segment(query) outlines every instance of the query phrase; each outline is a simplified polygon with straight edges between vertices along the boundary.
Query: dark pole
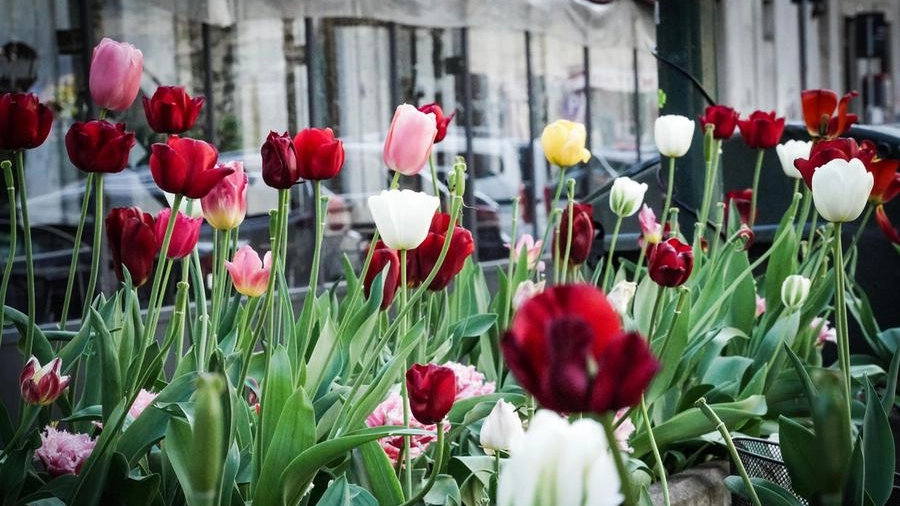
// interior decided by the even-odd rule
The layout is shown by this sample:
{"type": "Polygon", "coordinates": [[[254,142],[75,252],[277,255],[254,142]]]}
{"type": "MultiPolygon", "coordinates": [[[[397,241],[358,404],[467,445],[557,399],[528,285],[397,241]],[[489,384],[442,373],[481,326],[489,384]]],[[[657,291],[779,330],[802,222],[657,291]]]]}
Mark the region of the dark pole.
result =
{"type": "Polygon", "coordinates": [[[316,94],[315,90],[316,76],[316,49],[314,32],[315,26],[312,19],[308,17],[304,19],[305,51],[305,59],[307,79],[307,100],[308,120],[310,125],[315,125],[320,124],[316,115],[316,94]]]}
{"type": "Polygon", "coordinates": [[[635,151],[637,163],[642,161],[641,152],[641,140],[642,130],[640,110],[639,68],[639,56],[638,49],[634,47],[633,52],[633,111],[635,130],[635,151]]]}
{"type": "Polygon", "coordinates": [[[81,64],[84,70],[85,81],[83,88],[86,92],[83,100],[86,105],[87,118],[94,118],[96,115],[96,108],[90,96],[87,79],[89,74],[94,44],[94,38],[91,5],[90,0],[78,0],[78,13],[80,28],[81,49],[80,56],[81,64]]]}
{"type": "MultiPolygon", "coordinates": [[[[592,93],[591,76],[590,53],[590,48],[584,45],[583,50],[584,96],[585,104],[585,119],[584,119],[586,134],[586,149],[592,150],[592,93]]],[[[584,187],[582,191],[584,195],[589,195],[592,189],[593,175],[594,164],[588,163],[585,167],[587,172],[587,176],[584,180],[584,187]]]]}
{"type": "Polygon", "coordinates": [[[204,23],[201,25],[202,53],[203,63],[205,71],[204,80],[204,93],[206,102],[204,108],[206,112],[205,122],[207,141],[213,144],[217,144],[217,137],[215,127],[215,99],[213,87],[213,75],[211,49],[210,24],[204,23]]]}
{"type": "Polygon", "coordinates": [[[807,30],[806,20],[807,4],[807,0],[799,0],[798,5],[798,28],[799,48],[800,84],[801,90],[806,89],[807,85],[807,38],[806,34],[807,30]]]}
{"type": "Polygon", "coordinates": [[[399,87],[399,65],[397,55],[397,27],[395,23],[390,23],[388,27],[389,35],[389,58],[390,66],[389,70],[390,88],[390,96],[392,107],[399,105],[400,98],[399,87]]]}
{"type": "Polygon", "coordinates": [[[297,105],[296,86],[296,67],[298,63],[297,54],[297,46],[294,38],[293,29],[294,22],[293,18],[282,18],[282,28],[285,64],[285,74],[286,100],[288,131],[293,133],[298,131],[297,105]]]}
{"type": "Polygon", "coordinates": [[[474,196],[475,184],[474,167],[471,166],[474,158],[473,139],[473,133],[474,129],[472,112],[473,104],[471,77],[469,62],[469,50],[468,29],[464,27],[461,30],[461,48],[463,68],[463,117],[466,135],[466,162],[469,164],[464,193],[463,226],[472,232],[476,246],[473,255],[477,261],[478,239],[476,204],[474,196]]]}
{"type": "MultiPolygon", "coordinates": [[[[536,212],[537,208],[536,203],[534,153],[534,141],[537,137],[536,101],[533,76],[530,36],[530,32],[525,31],[526,79],[527,96],[529,107],[528,123],[529,129],[529,137],[525,151],[524,172],[523,176],[524,182],[524,189],[526,196],[527,215],[532,217],[532,233],[533,237],[539,237],[538,223],[536,212]]],[[[515,241],[518,238],[511,238],[515,241]]]]}

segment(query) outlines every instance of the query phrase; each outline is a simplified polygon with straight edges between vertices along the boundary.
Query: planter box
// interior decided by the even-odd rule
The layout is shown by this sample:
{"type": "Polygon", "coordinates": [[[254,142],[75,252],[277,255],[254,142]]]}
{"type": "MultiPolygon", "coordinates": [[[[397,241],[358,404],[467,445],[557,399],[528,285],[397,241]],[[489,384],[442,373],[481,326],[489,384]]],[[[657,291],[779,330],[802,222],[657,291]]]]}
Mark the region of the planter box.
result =
{"type": "MultiPolygon", "coordinates": [[[[724,480],[729,474],[729,464],[724,461],[717,461],[704,464],[669,477],[669,493],[672,506],[731,506],[731,496],[724,484],[724,480]]],[[[656,483],[650,487],[650,495],[654,505],[659,506],[664,504],[660,485],[656,483]]]]}

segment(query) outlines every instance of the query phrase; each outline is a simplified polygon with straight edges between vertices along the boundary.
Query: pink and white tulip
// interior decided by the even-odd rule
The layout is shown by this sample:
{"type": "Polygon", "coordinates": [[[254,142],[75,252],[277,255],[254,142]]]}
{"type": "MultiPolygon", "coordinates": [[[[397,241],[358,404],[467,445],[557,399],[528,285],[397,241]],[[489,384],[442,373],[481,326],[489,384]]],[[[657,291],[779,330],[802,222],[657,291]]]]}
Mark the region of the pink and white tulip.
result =
{"type": "Polygon", "coordinates": [[[20,376],[20,391],[23,399],[26,403],[45,406],[51,404],[63,393],[70,381],[70,376],[61,376],[61,359],[57,357],[42,367],[37,358],[32,356],[26,363],[20,376]]]}
{"type": "Polygon", "coordinates": [[[423,113],[410,104],[402,104],[396,108],[383,150],[383,162],[391,169],[404,175],[410,176],[418,174],[428,161],[437,131],[436,119],[433,113],[423,113]]]}
{"type": "Polygon", "coordinates": [[[213,228],[222,231],[234,229],[243,222],[247,211],[247,197],[248,177],[244,170],[243,162],[237,161],[218,164],[217,168],[231,168],[233,172],[220,181],[206,196],[200,199],[203,214],[207,221],[213,228]]]}
{"type": "Polygon", "coordinates": [[[232,262],[225,261],[225,266],[230,275],[236,291],[248,297],[258,297],[265,293],[268,284],[271,268],[271,252],[266,252],[262,260],[256,251],[249,245],[243,245],[236,251],[232,262]]]}

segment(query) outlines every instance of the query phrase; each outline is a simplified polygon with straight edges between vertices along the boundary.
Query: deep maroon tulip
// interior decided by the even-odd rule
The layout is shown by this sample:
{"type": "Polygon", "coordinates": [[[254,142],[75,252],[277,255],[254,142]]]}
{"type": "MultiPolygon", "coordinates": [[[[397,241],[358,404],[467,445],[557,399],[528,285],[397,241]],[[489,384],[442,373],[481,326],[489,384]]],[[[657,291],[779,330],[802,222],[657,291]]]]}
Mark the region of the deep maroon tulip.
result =
{"type": "Polygon", "coordinates": [[[776,118],[775,112],[754,111],[747,119],[739,120],[738,123],[743,139],[750,148],[759,149],[769,149],[775,147],[779,142],[783,133],[785,124],[785,118],[776,118]]]}
{"type": "MultiPolygon", "coordinates": [[[[572,235],[569,259],[570,264],[575,265],[583,264],[588,258],[595,235],[595,229],[593,221],[593,210],[592,205],[575,203],[573,207],[572,235]]],[[[565,250],[568,239],[569,210],[567,205],[563,211],[559,227],[559,232],[556,236],[558,251],[561,258],[565,256],[565,250]]]]}
{"type": "Polygon", "coordinates": [[[435,103],[431,103],[418,107],[419,111],[427,114],[429,113],[434,114],[436,122],[437,130],[434,140],[434,145],[440,142],[445,138],[449,124],[457,113],[455,109],[449,116],[445,116],[441,106],[435,103]]]}
{"type": "Polygon", "coordinates": [[[104,173],[116,173],[122,171],[128,163],[129,153],[135,142],[135,134],[131,132],[126,132],[124,123],[113,124],[103,120],[93,120],[83,123],[78,121],[71,126],[65,137],[66,148],[70,161],[79,169],[85,172],[104,173]]]}
{"type": "Polygon", "coordinates": [[[154,180],[161,190],[175,194],[180,194],[189,198],[198,199],[205,197],[214,186],[233,172],[232,168],[216,165],[218,154],[215,146],[200,140],[170,136],[166,143],[156,143],[151,146],[150,168],[154,180]]]}
{"type": "Polygon", "coordinates": [[[859,94],[855,91],[850,91],[839,100],[836,92],[826,89],[802,90],[801,97],[803,116],[809,134],[814,138],[832,139],[838,137],[848,130],[857,119],[857,115],[848,113],[849,101],[859,94]]]}
{"type": "MultiPolygon", "coordinates": [[[[450,222],[449,214],[437,212],[433,217],[426,239],[416,248],[407,252],[407,282],[412,285],[418,285],[425,281],[438,259],[446,237],[450,222]]],[[[444,289],[463,267],[467,258],[474,252],[474,241],[470,231],[458,225],[455,226],[447,254],[436,275],[427,288],[435,292],[444,289]]]]}
{"type": "Polygon", "coordinates": [[[661,286],[670,287],[680,286],[685,283],[690,276],[693,265],[693,253],[690,246],[673,237],[652,246],[648,255],[648,268],[651,279],[661,286]]]}
{"type": "Polygon", "coordinates": [[[271,131],[261,149],[261,154],[263,162],[262,169],[263,180],[268,186],[278,189],[288,189],[299,181],[300,177],[297,156],[293,140],[287,133],[281,134],[271,131]]]}
{"type": "MultiPolygon", "coordinates": [[[[183,258],[191,254],[198,241],[203,218],[191,218],[179,210],[177,215],[167,252],[167,258],[174,260],[183,258]]],[[[171,209],[167,207],[159,211],[156,218],[155,229],[156,239],[161,248],[164,241],[166,231],[171,214],[171,209]]]]}
{"type": "Polygon", "coordinates": [[[409,398],[410,410],[416,420],[425,425],[431,425],[443,420],[452,407],[456,396],[456,376],[451,368],[432,364],[415,364],[406,371],[406,381],[409,398]]]}
{"type": "Polygon", "coordinates": [[[747,224],[750,220],[751,205],[753,193],[752,189],[748,188],[746,189],[726,192],[724,200],[724,223],[727,228],[729,221],[729,214],[732,203],[739,213],[739,224],[747,224]]]}
{"type": "Polygon", "coordinates": [[[794,164],[802,176],[808,188],[812,189],[812,178],[816,169],[835,159],[839,159],[847,161],[854,158],[860,159],[869,171],[872,160],[876,157],[875,146],[869,141],[864,141],[861,147],[853,138],[836,138],[836,139],[818,141],[812,146],[809,159],[797,158],[794,164]]]}
{"type": "Polygon", "coordinates": [[[0,150],[11,150],[32,149],[42,144],[46,139],[49,133],[53,119],[53,115],[50,109],[40,102],[37,96],[33,93],[5,93],[0,95],[0,150]]]}
{"type": "Polygon", "coordinates": [[[136,207],[115,208],[110,211],[106,219],[106,232],[112,254],[114,270],[119,280],[124,282],[123,266],[129,270],[134,287],[140,287],[148,280],[153,268],[153,262],[159,249],[156,237],[153,217],[149,214],[136,207]]]}
{"type": "Polygon", "coordinates": [[[375,247],[369,267],[365,274],[364,281],[364,289],[367,297],[370,297],[372,284],[377,275],[385,271],[385,266],[389,266],[383,278],[383,294],[380,309],[385,310],[389,307],[393,301],[399,286],[400,270],[400,260],[397,251],[391,249],[386,246],[383,241],[378,241],[375,245],[375,247]]]}
{"type": "Polygon", "coordinates": [[[719,105],[715,105],[706,107],[704,115],[700,116],[699,120],[704,129],[710,124],[714,125],[713,134],[714,139],[727,139],[731,137],[737,125],[739,115],[735,110],[730,107],[719,105]]]}
{"type": "Polygon", "coordinates": [[[151,98],[143,97],[143,105],[148,124],[155,132],[163,134],[180,134],[192,128],[198,116],[205,101],[203,97],[190,97],[183,86],[159,86],[151,98]]]}
{"type": "Polygon", "coordinates": [[[510,328],[503,337],[501,343],[504,356],[511,371],[523,388],[535,396],[542,406],[563,413],[578,413],[582,412],[605,413],[636,404],[659,368],[659,363],[653,356],[645,340],[635,332],[624,332],[618,315],[601,291],[589,284],[553,286],[525,301],[517,312],[510,328]]]}
{"type": "Polygon", "coordinates": [[[300,176],[307,180],[323,180],[330,179],[337,175],[343,165],[344,159],[344,148],[341,140],[335,138],[333,131],[329,128],[322,129],[314,128],[307,128],[298,133],[293,140],[297,161],[297,169],[300,176]]]}

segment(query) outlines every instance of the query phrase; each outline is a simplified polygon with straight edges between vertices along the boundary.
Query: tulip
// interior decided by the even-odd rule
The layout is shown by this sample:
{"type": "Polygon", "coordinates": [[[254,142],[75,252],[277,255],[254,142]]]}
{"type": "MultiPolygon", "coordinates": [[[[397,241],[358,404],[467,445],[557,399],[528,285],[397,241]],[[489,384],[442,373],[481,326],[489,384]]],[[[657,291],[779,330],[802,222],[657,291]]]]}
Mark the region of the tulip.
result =
{"type": "Polygon", "coordinates": [[[437,131],[434,140],[434,145],[440,142],[445,138],[449,124],[455,116],[456,112],[455,109],[449,116],[445,116],[441,107],[435,103],[431,103],[419,107],[418,110],[423,113],[428,114],[433,114],[435,118],[437,131]]]}
{"type": "Polygon", "coordinates": [[[748,224],[750,221],[751,205],[753,193],[751,188],[746,189],[726,192],[724,202],[724,221],[727,227],[729,219],[730,210],[732,206],[738,211],[739,217],[739,224],[748,224]]]}
{"type": "MultiPolygon", "coordinates": [[[[200,199],[183,199],[179,207],[179,210],[189,217],[194,218],[202,217],[204,216],[202,204],[200,199]]],[[[163,192],[167,203],[169,207],[173,207],[175,202],[175,194],[167,192],[163,192]]]]}
{"type": "Polygon", "coordinates": [[[776,118],[775,112],[754,111],[747,119],[737,121],[740,129],[741,135],[748,146],[753,149],[767,149],[775,147],[778,143],[784,131],[785,118],[776,118]]]}
{"type": "Polygon", "coordinates": [[[205,196],[221,180],[232,173],[233,169],[216,166],[218,154],[214,146],[201,140],[171,136],[166,143],[156,143],[151,146],[150,167],[153,178],[159,188],[164,191],[183,195],[190,198],[199,199],[205,196]]]}
{"type": "Polygon", "coordinates": [[[812,141],[789,140],[784,143],[780,144],[775,147],[778,157],[785,175],[791,178],[797,179],[801,179],[802,175],[796,167],[794,162],[799,159],[808,159],[812,146],[812,141]]]}
{"type": "Polygon", "coordinates": [[[296,151],[293,140],[287,133],[279,134],[271,130],[261,149],[262,163],[262,174],[264,182],[269,186],[276,189],[288,189],[300,180],[296,151]]]}
{"type": "Polygon", "coordinates": [[[837,159],[831,161],[815,170],[812,179],[812,187],[813,201],[817,211],[826,220],[837,223],[855,220],[862,212],[866,204],[874,182],[873,176],[859,159],[855,158],[848,161],[837,159]]]}
{"type": "MultiPolygon", "coordinates": [[[[542,272],[544,268],[543,262],[539,259],[543,245],[543,241],[539,240],[535,241],[533,236],[529,234],[523,234],[516,243],[513,251],[514,255],[514,262],[519,260],[525,254],[528,269],[537,269],[542,272]]],[[[506,244],[506,248],[510,248],[510,244],[506,244]]]]}
{"type": "Polygon", "coordinates": [[[516,289],[512,301],[512,306],[514,310],[518,310],[524,302],[533,297],[544,290],[545,286],[545,281],[540,281],[536,283],[529,279],[526,279],[519,284],[516,289]]]}
{"type": "Polygon", "coordinates": [[[876,157],[867,165],[867,169],[873,176],[873,187],[870,193],[869,202],[876,206],[881,205],[890,201],[900,193],[900,173],[897,172],[900,167],[900,160],[895,160],[881,159],[876,157]]]}
{"type": "Polygon", "coordinates": [[[385,310],[391,305],[395,297],[399,287],[400,277],[400,260],[396,251],[389,248],[385,245],[383,241],[377,241],[369,267],[364,276],[364,289],[367,297],[371,296],[372,283],[378,275],[384,272],[384,276],[382,280],[383,285],[380,309],[385,310]]]}
{"type": "Polygon", "coordinates": [[[522,387],[533,395],[544,407],[563,413],[593,412],[604,413],[636,404],[660,366],[645,341],[638,333],[623,331],[619,316],[601,291],[591,285],[577,284],[553,286],[525,301],[516,313],[509,330],[501,338],[501,348],[510,370],[522,387]]]}
{"type": "Polygon", "coordinates": [[[699,120],[704,129],[709,125],[713,125],[713,137],[720,140],[730,138],[736,128],[739,116],[737,112],[730,107],[719,105],[714,105],[706,107],[704,115],[700,116],[699,120]]]}
{"type": "Polygon", "coordinates": [[[40,102],[37,96],[33,93],[5,93],[0,95],[0,150],[13,150],[32,149],[42,144],[49,134],[53,119],[53,114],[47,106],[40,102]]]}
{"type": "Polygon", "coordinates": [[[160,248],[156,238],[154,219],[149,213],[145,213],[135,206],[128,208],[113,208],[106,217],[106,230],[115,272],[120,282],[124,282],[123,267],[128,269],[134,287],[141,287],[149,278],[153,268],[153,261],[160,248]]]}
{"type": "Polygon", "coordinates": [[[457,362],[449,361],[442,364],[442,366],[451,369],[454,373],[456,380],[456,388],[455,401],[465,400],[473,397],[491,394],[495,392],[496,386],[494,382],[490,381],[485,381],[485,376],[481,373],[472,365],[467,365],[457,362]]]}
{"type": "Polygon", "coordinates": [[[151,98],[143,97],[143,106],[148,123],[151,129],[158,133],[165,134],[180,134],[192,128],[206,100],[202,97],[190,97],[183,86],[159,86],[151,98]]]}
{"type": "MultiPolygon", "coordinates": [[[[572,234],[569,260],[572,265],[579,265],[584,263],[588,258],[595,235],[592,205],[575,203],[573,207],[572,234]]],[[[568,233],[569,215],[568,206],[563,211],[558,234],[555,236],[559,254],[564,256],[569,237],[568,233]]]]}
{"type": "Polygon", "coordinates": [[[126,132],[124,123],[113,124],[103,120],[93,120],[85,123],[77,122],[71,126],[65,137],[65,144],[70,161],[79,169],[85,172],[104,173],[117,173],[122,171],[128,163],[129,153],[135,142],[135,134],[131,132],[126,132]]]}
{"type": "Polygon", "coordinates": [[[423,424],[434,424],[444,419],[452,407],[456,394],[456,378],[452,369],[434,364],[415,364],[406,371],[406,382],[409,395],[410,410],[416,420],[423,424]]]}
{"type": "MultiPolygon", "coordinates": [[[[423,283],[438,261],[450,225],[450,216],[445,213],[438,212],[434,214],[426,237],[418,247],[409,251],[407,262],[408,283],[415,285],[423,283]]],[[[470,231],[460,226],[455,226],[452,235],[447,253],[434,278],[427,288],[432,291],[443,290],[462,269],[467,258],[471,256],[474,251],[474,241],[470,231]]]]}
{"type": "Polygon", "coordinates": [[[139,391],[137,396],[128,411],[129,416],[133,419],[137,419],[155,400],[158,394],[142,388],[139,391]]]}
{"type": "Polygon", "coordinates": [[[122,111],[129,108],[137,96],[140,86],[142,73],[143,55],[141,51],[128,43],[118,42],[108,38],[103,38],[93,51],[89,75],[89,86],[91,95],[94,101],[99,107],[113,111],[122,111]]]}
{"type": "Polygon", "coordinates": [[[619,315],[624,318],[627,315],[628,307],[636,292],[637,284],[633,282],[622,280],[615,284],[608,294],[607,298],[609,302],[619,315]]]}
{"type": "Polygon", "coordinates": [[[583,124],[565,120],[558,120],[545,127],[541,135],[541,144],[545,156],[550,163],[562,168],[574,166],[580,163],[587,163],[591,157],[590,151],[585,148],[586,138],[586,131],[583,124]]]}
{"type": "Polygon", "coordinates": [[[830,326],[828,321],[820,317],[814,317],[809,326],[817,332],[816,345],[823,346],[826,342],[837,343],[837,335],[836,328],[830,326]]]}
{"type": "Polygon", "coordinates": [[[654,127],[654,139],[658,151],[664,156],[676,158],[684,156],[691,146],[695,128],[695,122],[684,116],[678,115],[663,115],[656,119],[654,127]]]}
{"type": "Polygon", "coordinates": [[[613,184],[610,193],[610,208],[614,213],[620,217],[627,217],[636,213],[640,208],[643,202],[644,196],[648,188],[647,183],[639,183],[626,176],[616,178],[613,184]]]}
{"type": "Polygon", "coordinates": [[[267,252],[261,260],[258,253],[250,245],[244,244],[235,253],[232,261],[225,261],[225,267],[228,271],[237,292],[248,297],[259,297],[266,291],[271,269],[271,252],[267,252]]]}
{"type": "Polygon", "coordinates": [[[638,213],[639,221],[642,233],[642,240],[647,244],[655,244],[662,241],[663,233],[663,227],[657,220],[655,214],[651,208],[644,204],[640,212],[638,213]]]}
{"type": "MultiPolygon", "coordinates": [[[[177,215],[171,238],[166,255],[170,260],[180,259],[190,255],[197,243],[199,238],[200,230],[203,220],[200,218],[191,218],[179,211],[177,215]]],[[[162,245],[164,241],[165,236],[172,210],[169,208],[163,208],[156,216],[155,230],[157,243],[162,245]]]]}
{"type": "Polygon", "coordinates": [[[479,436],[480,444],[485,450],[486,454],[491,455],[496,451],[505,451],[513,454],[521,445],[524,434],[521,421],[515,411],[515,406],[499,398],[488,416],[484,420],[479,436]]]}
{"type": "Polygon", "coordinates": [[[838,102],[838,96],[834,91],[825,89],[814,89],[801,91],[801,97],[803,116],[808,132],[812,137],[831,139],[841,136],[857,119],[857,115],[848,113],[849,103],[859,93],[852,91],[845,95],[838,102]]]}
{"type": "Polygon", "coordinates": [[[411,176],[418,174],[428,161],[437,131],[436,119],[434,114],[421,112],[413,106],[408,104],[402,104],[396,108],[384,146],[383,153],[383,162],[391,169],[404,175],[411,176]]]}
{"type": "Polygon", "coordinates": [[[857,157],[867,168],[876,156],[875,147],[871,142],[865,140],[861,146],[852,138],[839,138],[831,140],[822,140],[813,145],[808,159],[795,159],[795,166],[801,174],[807,187],[811,189],[813,173],[820,167],[832,160],[838,159],[848,161],[857,157]]]}
{"type": "Polygon", "coordinates": [[[791,311],[801,308],[808,297],[811,284],[811,280],[803,275],[788,275],[784,280],[781,286],[781,299],[784,306],[791,311]]]}
{"type": "Polygon", "coordinates": [[[601,425],[597,422],[588,418],[578,420],[571,424],[565,419],[551,412],[541,410],[536,413],[530,424],[519,449],[507,460],[500,473],[497,486],[497,506],[617,506],[623,502],[620,479],[615,466],[609,442],[601,425]]]}
{"type": "Polygon", "coordinates": [[[248,177],[244,171],[243,163],[238,160],[217,165],[216,169],[228,169],[232,170],[231,174],[219,181],[201,200],[201,206],[202,214],[213,228],[221,231],[234,229],[244,221],[247,209],[247,195],[248,177]]]}
{"type": "Polygon", "coordinates": [[[680,242],[677,238],[672,237],[651,247],[648,257],[648,268],[651,279],[658,284],[665,287],[673,287],[683,285],[690,276],[693,265],[693,253],[690,246],[680,242]]]}
{"type": "Polygon", "coordinates": [[[900,245],[900,232],[894,227],[889,218],[888,218],[883,205],[878,205],[875,209],[875,214],[876,222],[887,239],[895,245],[900,245]]]}
{"type": "Polygon", "coordinates": [[[70,433],[64,430],[58,430],[48,425],[40,435],[41,445],[34,453],[35,459],[40,460],[51,477],[56,477],[66,474],[78,475],[83,463],[90,455],[97,441],[86,434],[78,433],[70,433]]]}
{"type": "Polygon", "coordinates": [[[439,205],[439,198],[426,193],[407,190],[395,190],[384,190],[380,194],[369,196],[368,205],[378,231],[387,247],[397,250],[411,250],[419,246],[426,238],[435,212],[439,205]]]}
{"type": "Polygon", "coordinates": [[[330,179],[336,176],[344,164],[344,148],[341,140],[335,138],[333,131],[329,128],[322,129],[312,128],[307,128],[298,133],[293,140],[297,161],[297,171],[301,178],[308,180],[321,180],[330,179]]]}
{"type": "MultiPolygon", "coordinates": [[[[403,448],[407,448],[411,459],[415,459],[423,453],[432,442],[436,440],[436,426],[432,424],[425,425],[419,422],[414,418],[410,418],[408,427],[429,432],[408,436],[409,446],[405,445],[403,436],[391,436],[379,439],[378,443],[395,466],[403,448]]],[[[404,426],[404,402],[398,391],[392,391],[384,401],[378,405],[366,419],[365,423],[369,427],[393,426],[398,427],[404,426]]],[[[450,423],[445,421],[443,428],[445,432],[450,430],[450,423]]]]}
{"type": "Polygon", "coordinates": [[[37,358],[33,356],[26,362],[20,376],[19,383],[21,396],[26,403],[43,406],[50,405],[60,396],[67,387],[70,381],[70,376],[61,376],[61,360],[58,356],[42,367],[37,358]]]}

